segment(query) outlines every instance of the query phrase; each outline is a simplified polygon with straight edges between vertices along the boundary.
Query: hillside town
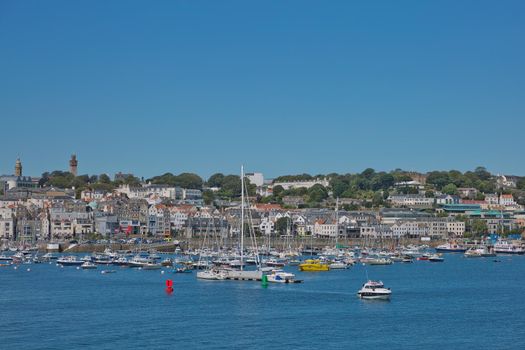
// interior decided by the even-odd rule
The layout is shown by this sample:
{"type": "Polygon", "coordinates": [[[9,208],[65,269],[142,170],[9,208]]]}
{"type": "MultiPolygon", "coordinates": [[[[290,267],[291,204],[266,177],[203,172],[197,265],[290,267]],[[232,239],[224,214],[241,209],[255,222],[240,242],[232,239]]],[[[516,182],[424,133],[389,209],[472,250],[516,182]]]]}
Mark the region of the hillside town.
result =
{"type": "MultiPolygon", "coordinates": [[[[424,241],[440,241],[458,238],[478,238],[492,234],[521,236],[525,227],[523,181],[521,177],[489,174],[485,169],[479,168],[474,172],[461,176],[472,176],[477,187],[458,187],[454,182],[438,184],[440,174],[397,171],[389,173],[375,173],[371,168],[358,175],[283,176],[275,179],[266,179],[262,173],[246,173],[250,196],[249,207],[251,223],[257,235],[263,237],[357,238],[372,239],[418,239],[424,241]],[[368,178],[371,190],[358,182],[368,178]]],[[[240,176],[216,174],[204,181],[194,174],[190,179],[198,179],[177,185],[172,181],[176,176],[169,174],[146,180],[137,178],[131,174],[116,173],[112,182],[107,175],[78,177],[78,159],[72,155],[67,172],[55,172],[38,177],[28,176],[23,173],[21,159],[16,160],[14,174],[0,176],[2,194],[0,200],[0,238],[3,245],[123,239],[140,236],[158,240],[187,239],[212,234],[230,238],[239,232],[240,203],[240,176]],[[64,177],[72,181],[58,186],[64,177]]]]}

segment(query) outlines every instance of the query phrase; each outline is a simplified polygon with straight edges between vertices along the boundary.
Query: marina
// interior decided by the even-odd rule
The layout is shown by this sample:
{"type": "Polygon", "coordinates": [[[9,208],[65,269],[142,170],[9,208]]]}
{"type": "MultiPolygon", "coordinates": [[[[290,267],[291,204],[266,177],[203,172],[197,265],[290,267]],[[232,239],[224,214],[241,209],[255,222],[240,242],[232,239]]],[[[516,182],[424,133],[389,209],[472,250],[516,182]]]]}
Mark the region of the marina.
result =
{"type": "MultiPolygon", "coordinates": [[[[169,255],[175,266],[153,270],[101,264],[94,270],[72,266],[58,267],[55,262],[18,264],[5,261],[0,273],[2,283],[11,287],[0,289],[1,332],[12,345],[28,349],[51,348],[58,342],[64,347],[73,347],[84,339],[92,339],[93,331],[109,347],[133,349],[148,348],[163,349],[162,339],[178,347],[193,346],[203,349],[219,347],[225,338],[234,349],[248,344],[262,346],[267,342],[262,338],[280,329],[280,345],[293,348],[307,344],[314,347],[324,347],[328,341],[332,348],[342,348],[348,336],[361,346],[373,346],[382,339],[394,340],[393,348],[412,346],[431,349],[460,347],[463,343],[459,325],[474,321],[469,310],[477,309],[476,329],[479,334],[471,345],[480,348],[497,348],[498,341],[493,332],[495,323],[505,324],[510,341],[521,341],[521,325],[525,312],[524,304],[512,302],[525,288],[525,284],[519,276],[525,274],[525,258],[517,255],[498,255],[499,263],[494,263],[492,258],[467,259],[460,253],[448,253],[443,263],[433,264],[428,261],[414,261],[411,265],[396,261],[389,265],[364,265],[358,262],[348,269],[335,269],[321,273],[300,271],[299,266],[287,264],[284,268],[264,273],[272,280],[265,287],[259,282],[224,281],[228,276],[211,281],[202,280],[193,273],[176,273],[180,262],[198,258],[197,256],[169,255]],[[358,299],[356,293],[368,279],[383,281],[392,292],[391,301],[358,299]],[[327,329],[303,333],[304,320],[322,319],[332,326],[327,329]],[[192,337],[188,329],[203,327],[215,340],[192,337]],[[29,329],[35,335],[50,329],[55,336],[38,341],[25,335],[29,329]],[[257,326],[260,337],[250,337],[236,329],[257,326]],[[173,279],[173,293],[168,295],[164,290],[165,279],[173,279]],[[139,333],[135,333],[134,318],[141,318],[143,325],[139,333]],[[367,328],[385,329],[371,338],[367,328]],[[411,332],[396,332],[396,323],[401,327],[410,327],[411,332]],[[207,318],[210,314],[219,319],[221,327],[207,318]],[[445,338],[439,336],[443,331],[453,336],[445,338]],[[287,283],[279,279],[292,279],[287,283]],[[290,283],[299,280],[304,283],[290,283]]],[[[98,348],[98,344],[88,342],[84,348],[98,348]]],[[[83,255],[77,254],[74,261],[82,261],[83,255]]],[[[198,270],[197,274],[214,270],[198,270]]]]}

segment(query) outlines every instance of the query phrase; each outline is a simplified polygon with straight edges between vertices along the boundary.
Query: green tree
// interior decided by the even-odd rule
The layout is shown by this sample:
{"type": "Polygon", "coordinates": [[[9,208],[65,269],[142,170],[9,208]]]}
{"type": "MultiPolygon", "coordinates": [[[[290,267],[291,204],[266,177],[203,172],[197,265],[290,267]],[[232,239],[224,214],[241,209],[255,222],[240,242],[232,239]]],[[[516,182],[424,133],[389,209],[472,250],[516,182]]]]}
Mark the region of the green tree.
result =
{"type": "Polygon", "coordinates": [[[318,203],[322,201],[327,198],[328,198],[328,192],[325,187],[319,184],[315,184],[315,185],[308,189],[308,202],[313,203],[313,202],[318,203]]]}
{"type": "Polygon", "coordinates": [[[456,184],[450,183],[449,184],[443,187],[442,190],[443,193],[451,195],[456,195],[458,192],[456,184]]]}
{"type": "Polygon", "coordinates": [[[277,219],[275,223],[274,230],[281,235],[285,235],[287,232],[289,224],[289,218],[285,217],[280,217],[282,218],[277,219]]]}
{"type": "Polygon", "coordinates": [[[272,192],[274,196],[279,196],[284,192],[284,188],[280,185],[278,185],[273,187],[273,192],[272,192]]]}
{"type": "Polygon", "coordinates": [[[212,204],[215,198],[215,195],[213,191],[209,190],[205,190],[202,195],[205,204],[208,205],[212,204]]]}
{"type": "Polygon", "coordinates": [[[486,221],[481,219],[473,219],[471,223],[471,230],[474,235],[478,237],[484,235],[488,233],[488,229],[486,221]]]}
{"type": "Polygon", "coordinates": [[[231,198],[235,197],[239,197],[241,194],[241,181],[240,176],[234,175],[228,175],[226,176],[225,176],[222,182],[222,186],[220,192],[219,190],[219,194],[223,197],[231,198]]]}
{"type": "Polygon", "coordinates": [[[104,184],[110,184],[111,182],[111,181],[110,177],[106,174],[100,174],[98,178],[98,182],[104,184]]]}
{"type": "Polygon", "coordinates": [[[208,179],[207,184],[210,187],[216,187],[220,188],[224,179],[225,176],[221,173],[215,173],[208,179]]]}

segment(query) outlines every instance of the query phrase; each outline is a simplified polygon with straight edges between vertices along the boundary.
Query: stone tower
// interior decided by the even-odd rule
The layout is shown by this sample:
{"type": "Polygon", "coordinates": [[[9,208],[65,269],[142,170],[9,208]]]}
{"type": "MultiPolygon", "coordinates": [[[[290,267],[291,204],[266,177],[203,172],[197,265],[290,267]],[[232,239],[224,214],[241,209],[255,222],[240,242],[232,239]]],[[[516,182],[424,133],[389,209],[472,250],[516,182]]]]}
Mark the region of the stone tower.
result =
{"type": "Polygon", "coordinates": [[[15,166],[15,176],[22,176],[22,166],[21,162],[19,158],[17,158],[15,166]]]}
{"type": "Polygon", "coordinates": [[[75,154],[73,154],[69,162],[69,172],[75,176],[77,176],[77,168],[78,162],[75,154]]]}

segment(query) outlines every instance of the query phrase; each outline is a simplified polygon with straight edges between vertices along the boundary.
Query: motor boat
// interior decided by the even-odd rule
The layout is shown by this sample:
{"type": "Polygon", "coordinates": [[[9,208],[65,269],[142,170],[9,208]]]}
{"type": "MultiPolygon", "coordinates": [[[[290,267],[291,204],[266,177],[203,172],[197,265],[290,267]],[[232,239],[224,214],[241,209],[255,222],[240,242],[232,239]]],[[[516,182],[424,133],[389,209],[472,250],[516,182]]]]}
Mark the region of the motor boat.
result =
{"type": "Polygon", "coordinates": [[[329,268],[332,270],[337,269],[347,269],[348,267],[348,266],[345,262],[339,261],[335,261],[329,264],[329,268]]]}
{"type": "Polygon", "coordinates": [[[94,263],[89,261],[85,261],[80,267],[83,269],[97,269],[97,265],[94,263]]]}
{"type": "Polygon", "coordinates": [[[277,283],[297,283],[301,281],[295,280],[295,274],[281,270],[280,269],[278,270],[273,270],[270,274],[266,275],[267,277],[268,282],[277,283]]]}
{"type": "Polygon", "coordinates": [[[365,258],[361,258],[360,261],[365,264],[372,265],[389,265],[393,263],[391,259],[385,258],[371,257],[367,257],[365,258]]]}
{"type": "Polygon", "coordinates": [[[385,288],[383,282],[379,281],[374,281],[370,280],[364,284],[357,294],[361,299],[389,300],[392,293],[389,288],[385,288]]]}
{"type": "Polygon", "coordinates": [[[463,246],[456,243],[448,243],[437,246],[435,249],[437,253],[446,253],[457,252],[464,253],[467,249],[467,248],[463,246]]]}
{"type": "Polygon", "coordinates": [[[58,259],[57,260],[57,264],[59,264],[63,266],[79,266],[83,264],[85,262],[80,260],[79,260],[74,256],[65,256],[67,257],[62,257],[58,259]]]}
{"type": "Polygon", "coordinates": [[[444,260],[444,258],[439,254],[433,254],[428,257],[428,261],[433,262],[443,262],[444,260]]]}
{"type": "Polygon", "coordinates": [[[197,272],[197,277],[198,279],[211,280],[224,280],[227,278],[227,274],[225,270],[219,269],[207,269],[209,270],[205,270],[197,272]]]}
{"type": "Polygon", "coordinates": [[[314,272],[317,271],[329,271],[330,269],[329,265],[325,263],[323,263],[319,260],[311,259],[307,259],[303,263],[299,265],[299,270],[302,271],[314,272]]]}

